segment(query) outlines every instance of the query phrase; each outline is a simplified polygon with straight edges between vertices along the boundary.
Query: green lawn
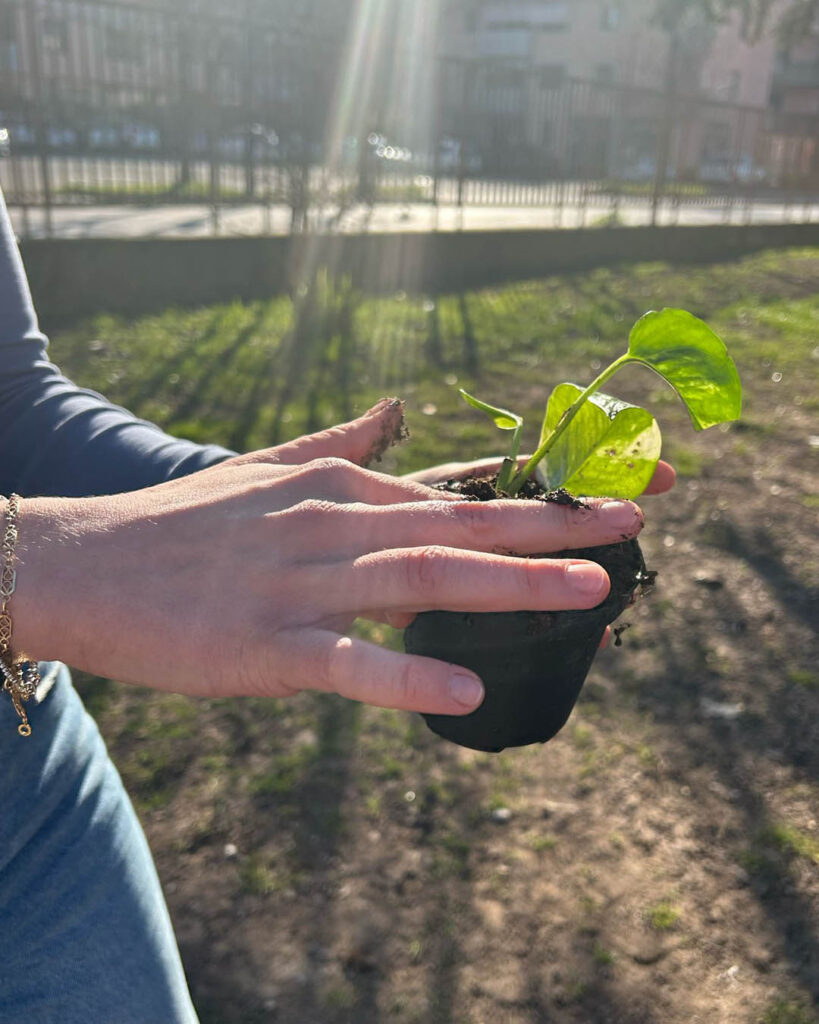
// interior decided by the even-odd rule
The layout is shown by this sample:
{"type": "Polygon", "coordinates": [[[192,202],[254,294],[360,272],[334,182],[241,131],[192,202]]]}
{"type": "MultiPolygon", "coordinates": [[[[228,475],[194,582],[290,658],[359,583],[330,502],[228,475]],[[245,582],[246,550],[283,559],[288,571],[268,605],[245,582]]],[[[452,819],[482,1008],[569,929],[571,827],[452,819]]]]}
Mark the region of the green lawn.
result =
{"type": "MultiPolygon", "coordinates": [[[[819,302],[814,286],[819,273],[819,250],[766,253],[737,263],[684,269],[655,264],[562,277],[432,299],[400,295],[387,299],[366,299],[342,282],[318,281],[295,309],[289,298],[165,313],[134,320],[104,316],[54,339],[54,357],[76,378],[179,435],[245,449],[267,446],[360,412],[384,393],[405,397],[415,441],[395,457],[403,470],[441,458],[477,456],[498,448],[490,426],[464,408],[457,396],[456,384],[527,415],[529,445],[534,441],[550,386],[562,379],[585,382],[624,348],[630,324],[645,310],[674,304],[700,315],[727,338],[747,384],[746,429],[763,429],[755,396],[757,371],[789,372],[809,358],[819,323],[819,302]]],[[[653,377],[631,369],[611,389],[648,402],[663,423],[673,426],[675,441],[687,446],[692,436],[682,431],[674,397],[653,377]]],[[[817,361],[813,359],[802,398],[814,409],[817,361]]]]}
{"type": "MultiPolygon", "coordinates": [[[[502,438],[457,397],[456,384],[527,416],[525,445],[533,445],[549,388],[560,380],[587,382],[624,347],[630,324],[648,308],[679,305],[705,318],[725,338],[744,378],[745,410],[740,423],[695,434],[675,396],[651,372],[632,367],[613,380],[611,391],[654,410],[681,478],[672,494],[645,502],[648,523],[641,540],[649,565],[660,572],[655,594],[627,613],[623,647],[599,654],[569,725],[545,747],[474,756],[434,738],[417,716],[366,708],[312,693],[291,701],[194,701],[85,678],[78,681],[139,810],[163,880],[202,1024],[280,1020],[327,1024],[543,1024],[733,1021],[813,1024],[819,961],[819,825],[819,718],[816,714],[816,613],[819,585],[816,533],[819,386],[819,249],[760,254],[738,262],[691,268],[655,264],[566,276],[442,297],[363,298],[342,282],[317,281],[295,308],[287,298],[166,313],[134,320],[101,317],[53,338],[53,358],[74,378],[183,436],[244,449],[269,445],[361,412],[385,393],[405,397],[412,441],[384,458],[386,472],[495,453],[502,438]]],[[[397,644],[397,635],[375,626],[374,638],[397,644]]]]}

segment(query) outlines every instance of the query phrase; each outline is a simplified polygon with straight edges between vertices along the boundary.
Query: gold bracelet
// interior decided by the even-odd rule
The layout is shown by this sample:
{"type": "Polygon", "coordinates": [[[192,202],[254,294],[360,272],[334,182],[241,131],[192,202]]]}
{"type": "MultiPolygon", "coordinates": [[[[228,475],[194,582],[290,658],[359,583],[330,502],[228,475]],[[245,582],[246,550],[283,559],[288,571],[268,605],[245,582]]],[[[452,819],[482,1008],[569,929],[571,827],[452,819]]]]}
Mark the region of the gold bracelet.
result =
{"type": "Polygon", "coordinates": [[[0,547],[0,557],[2,561],[0,568],[0,674],[3,678],[2,689],[8,692],[21,721],[17,732],[24,737],[30,736],[32,730],[23,704],[34,696],[41,679],[37,663],[15,658],[12,649],[12,622],[8,606],[16,587],[16,546],[18,535],[17,521],[21,502],[20,495],[12,494],[8,500],[6,508],[5,526],[0,547]]]}

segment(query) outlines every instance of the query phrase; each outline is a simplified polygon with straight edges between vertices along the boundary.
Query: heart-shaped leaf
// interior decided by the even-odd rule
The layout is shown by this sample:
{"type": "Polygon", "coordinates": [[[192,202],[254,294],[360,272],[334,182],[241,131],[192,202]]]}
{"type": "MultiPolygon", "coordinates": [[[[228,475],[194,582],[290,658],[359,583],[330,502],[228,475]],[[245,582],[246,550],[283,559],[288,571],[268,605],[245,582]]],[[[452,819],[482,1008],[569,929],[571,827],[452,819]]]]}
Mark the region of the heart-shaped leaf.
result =
{"type": "MultiPolygon", "coordinates": [[[[628,499],[638,497],[650,482],[660,456],[662,440],[659,428],[653,417],[647,411],[598,392],[582,405],[571,423],[536,470],[538,481],[547,489],[562,487],[577,495],[600,495],[628,499]]],[[[542,441],[550,436],[566,412],[583,392],[577,385],[566,383],[557,386],[550,397],[542,432],[542,441]]]]}
{"type": "Polygon", "coordinates": [[[677,391],[687,408],[695,428],[701,430],[720,423],[738,419],[741,413],[742,389],[737,369],[721,339],[701,320],[684,310],[667,308],[659,312],[649,312],[638,320],[630,334],[628,356],[650,367],[659,374],[677,391]]]}

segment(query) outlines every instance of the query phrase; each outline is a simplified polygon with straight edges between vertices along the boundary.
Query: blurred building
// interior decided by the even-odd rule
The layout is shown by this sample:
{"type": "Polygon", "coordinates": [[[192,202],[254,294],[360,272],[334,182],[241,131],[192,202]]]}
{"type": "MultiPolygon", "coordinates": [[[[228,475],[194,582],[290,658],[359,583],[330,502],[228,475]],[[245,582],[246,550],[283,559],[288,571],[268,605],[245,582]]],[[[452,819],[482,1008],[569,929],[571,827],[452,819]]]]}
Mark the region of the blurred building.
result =
{"type": "Polygon", "coordinates": [[[762,173],[756,169],[758,139],[763,129],[776,62],[776,42],[773,30],[754,44],[743,39],[739,20],[720,25],[692,18],[673,37],[653,24],[651,0],[453,0],[447,6],[440,48],[449,80],[443,91],[446,122],[467,124],[473,149],[502,155],[507,163],[515,153],[521,166],[538,166],[566,176],[593,168],[598,174],[645,179],[655,176],[658,159],[667,159],[674,176],[727,181],[740,167],[746,176],[762,173]],[[663,139],[664,126],[675,122],[669,139],[663,139]]]}
{"type": "Polygon", "coordinates": [[[315,140],[322,135],[326,110],[331,101],[353,0],[241,0],[231,5],[211,0],[0,0],[0,121],[11,126],[12,136],[23,148],[37,132],[37,123],[46,118],[48,146],[98,149],[132,147],[139,150],[171,149],[182,135],[205,151],[214,138],[220,146],[228,146],[231,131],[239,135],[253,122],[269,123],[282,138],[315,140]]]}
{"type": "Polygon", "coordinates": [[[780,162],[793,168],[794,177],[811,178],[819,185],[819,19],[794,41],[779,51],[774,71],[771,104],[773,112],[773,128],[778,148],[777,156],[780,162]]]}
{"type": "MultiPolygon", "coordinates": [[[[448,5],[443,50],[447,56],[479,61],[501,61],[512,67],[534,68],[554,82],[573,77],[620,86],[665,89],[671,42],[668,35],[651,23],[652,0],[456,0],[448,5]]],[[[767,105],[776,55],[775,35],[770,31],[757,44],[744,41],[738,17],[725,26],[693,22],[686,27],[680,42],[685,58],[680,69],[680,92],[756,107],[767,105]]]]}

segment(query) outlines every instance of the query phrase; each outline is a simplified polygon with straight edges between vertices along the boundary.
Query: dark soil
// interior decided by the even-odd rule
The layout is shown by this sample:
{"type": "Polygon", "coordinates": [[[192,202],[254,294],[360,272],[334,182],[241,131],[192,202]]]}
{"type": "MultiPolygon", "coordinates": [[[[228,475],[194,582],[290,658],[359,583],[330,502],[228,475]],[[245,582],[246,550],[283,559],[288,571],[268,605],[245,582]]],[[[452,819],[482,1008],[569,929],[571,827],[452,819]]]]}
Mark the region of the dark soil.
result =
{"type": "Polygon", "coordinates": [[[372,464],[380,462],[385,452],[393,446],[408,440],[410,435],[404,419],[404,403],[397,397],[390,400],[389,414],[384,417],[381,433],[365,456],[362,460],[362,465],[366,467],[372,464]]]}
{"type": "MultiPolygon", "coordinates": [[[[77,681],[141,815],[166,893],[201,1024],[815,1024],[819,1019],[819,539],[819,250],[771,253],[703,268],[638,266],[437,300],[430,314],[418,302],[383,300],[362,323],[370,384],[355,395],[362,411],[384,393],[406,393],[414,443],[385,453],[386,472],[404,472],[475,455],[498,441],[494,427],[464,407],[445,374],[472,381],[458,361],[466,350],[461,323],[471,318],[483,382],[476,391],[507,397],[535,428],[542,414],[544,381],[587,379],[621,347],[630,322],[650,306],[681,305],[709,319],[736,354],[747,398],[742,422],[694,434],[680,404],[650,377],[622,375],[617,394],[657,411],[669,459],[681,474],[672,493],[640,501],[648,524],[639,539],[649,565],[662,571],[654,595],[627,610],[625,644],[598,653],[569,724],[549,743],[486,756],[442,741],[415,715],[365,707],[317,693],[291,700],[191,700],[86,677],[77,681]],[[439,314],[443,363],[422,376],[425,324],[439,314]]],[[[55,341],[54,357],[74,378],[186,436],[257,448],[273,442],[263,388],[277,372],[277,306],[238,348],[259,307],[206,310],[120,325],[109,320],[55,341]],[[198,421],[176,412],[195,392],[198,421]]],[[[294,406],[287,437],[305,432],[306,406],[294,406]]],[[[363,635],[382,644],[396,641],[392,631],[372,623],[363,635]]],[[[339,401],[324,407],[320,427],[342,419],[339,401]]]]}

